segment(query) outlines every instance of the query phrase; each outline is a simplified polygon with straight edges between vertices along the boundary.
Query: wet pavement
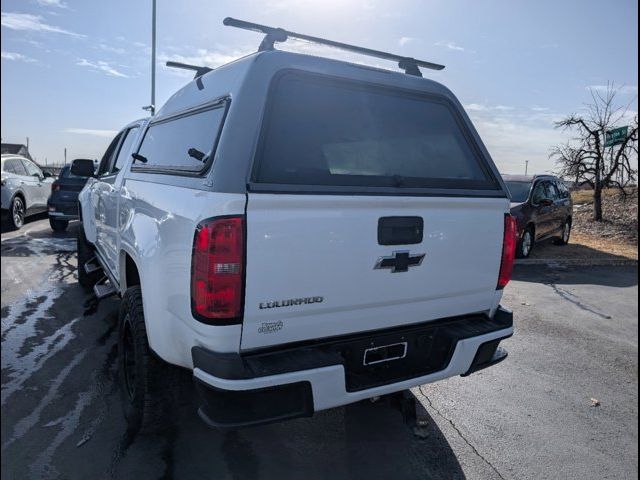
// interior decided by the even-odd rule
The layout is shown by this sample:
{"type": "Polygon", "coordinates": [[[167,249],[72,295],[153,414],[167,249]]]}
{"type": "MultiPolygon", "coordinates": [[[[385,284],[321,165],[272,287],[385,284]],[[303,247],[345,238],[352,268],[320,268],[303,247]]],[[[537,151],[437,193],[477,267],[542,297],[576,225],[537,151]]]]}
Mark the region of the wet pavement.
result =
{"type": "Polygon", "coordinates": [[[84,291],[77,285],[74,227],[64,234],[53,234],[44,218],[28,222],[20,232],[2,232],[2,424],[1,428],[2,478],[122,479],[397,478],[435,479],[636,478],[638,470],[637,267],[552,268],[520,266],[503,302],[515,311],[516,335],[504,344],[511,354],[503,364],[465,378],[454,378],[414,390],[430,416],[425,438],[419,438],[403,423],[400,413],[384,404],[367,402],[317,413],[315,417],[227,433],[209,429],[197,418],[193,387],[187,377],[180,384],[182,402],[155,434],[131,435],[123,419],[115,377],[117,300],[104,301],[93,315],[83,316],[84,291]]]}

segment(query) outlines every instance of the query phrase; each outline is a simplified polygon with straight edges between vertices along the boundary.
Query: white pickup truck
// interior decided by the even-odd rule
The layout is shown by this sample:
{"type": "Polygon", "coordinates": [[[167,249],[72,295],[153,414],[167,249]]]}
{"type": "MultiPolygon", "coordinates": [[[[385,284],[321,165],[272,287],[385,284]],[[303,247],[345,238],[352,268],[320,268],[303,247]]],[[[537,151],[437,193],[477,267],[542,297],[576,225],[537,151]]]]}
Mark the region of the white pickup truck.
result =
{"type": "Polygon", "coordinates": [[[447,88],[408,69],[402,73],[267,48],[209,72],[202,69],[151,118],[127,125],[108,147],[97,172],[80,194],[81,226],[78,237],[79,282],[100,298],[114,294],[122,296],[119,330],[119,362],[127,419],[137,426],[149,416],[162,385],[166,363],[192,370],[202,402],[199,414],[211,426],[238,427],[310,415],[317,411],[403,390],[456,375],[465,375],[498,362],[507,355],[497,344],[513,334],[512,314],[499,305],[504,287],[510,279],[515,247],[515,225],[509,213],[509,195],[488,153],[458,100],[447,88]]]}

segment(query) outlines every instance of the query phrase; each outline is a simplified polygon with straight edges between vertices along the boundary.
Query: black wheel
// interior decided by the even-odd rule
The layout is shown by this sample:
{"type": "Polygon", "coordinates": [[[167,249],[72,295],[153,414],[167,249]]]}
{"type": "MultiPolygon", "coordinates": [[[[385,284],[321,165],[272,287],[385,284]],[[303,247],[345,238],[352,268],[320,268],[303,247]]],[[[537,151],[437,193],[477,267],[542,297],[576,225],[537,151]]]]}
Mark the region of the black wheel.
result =
{"type": "Polygon", "coordinates": [[[554,244],[561,246],[568,244],[570,239],[572,224],[571,220],[567,219],[564,223],[562,227],[562,232],[560,237],[555,240],[554,244]]]}
{"type": "Polygon", "coordinates": [[[84,233],[84,229],[82,225],[80,225],[77,231],[77,256],[78,266],[77,271],[79,284],[87,290],[91,290],[98,280],[100,272],[98,271],[87,273],[85,269],[85,264],[94,257],[93,247],[87,240],[84,233]]]}
{"type": "Polygon", "coordinates": [[[535,243],[535,236],[533,228],[531,226],[527,226],[518,242],[516,254],[518,258],[528,258],[530,255],[535,243]]]}
{"type": "Polygon", "coordinates": [[[141,290],[138,285],[128,289],[123,296],[120,306],[118,348],[118,370],[121,396],[124,414],[131,432],[135,433],[141,430],[147,432],[162,429],[167,423],[173,404],[171,389],[172,367],[156,357],[150,349],[146,333],[141,290]]]}
{"type": "Polygon", "coordinates": [[[49,221],[50,225],[53,231],[58,232],[63,232],[67,229],[69,222],[68,220],[64,220],[56,219],[50,216],[49,221]]]}
{"type": "Polygon", "coordinates": [[[16,230],[21,228],[24,224],[26,213],[26,209],[25,204],[23,200],[20,196],[16,196],[11,200],[9,221],[11,226],[16,230]]]}

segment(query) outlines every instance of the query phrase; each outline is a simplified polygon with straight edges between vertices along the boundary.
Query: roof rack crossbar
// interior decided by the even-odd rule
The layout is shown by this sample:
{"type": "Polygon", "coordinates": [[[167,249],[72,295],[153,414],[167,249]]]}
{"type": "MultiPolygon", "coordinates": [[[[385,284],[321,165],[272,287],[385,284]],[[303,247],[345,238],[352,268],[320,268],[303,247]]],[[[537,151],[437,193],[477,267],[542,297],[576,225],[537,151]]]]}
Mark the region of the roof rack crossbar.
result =
{"type": "Polygon", "coordinates": [[[294,38],[353,52],[374,57],[397,62],[399,67],[404,70],[406,74],[422,77],[419,67],[422,67],[434,70],[441,70],[445,68],[444,65],[434,63],[415,59],[377,50],[352,45],[312,36],[288,31],[281,28],[276,28],[227,17],[223,21],[223,25],[264,33],[265,36],[260,45],[259,51],[274,50],[274,42],[284,42],[289,38],[294,38]]]}
{"type": "Polygon", "coordinates": [[[167,61],[165,66],[169,67],[196,71],[194,79],[197,79],[203,75],[213,70],[214,69],[204,66],[199,66],[193,65],[177,62],[171,61],[167,61]]]}

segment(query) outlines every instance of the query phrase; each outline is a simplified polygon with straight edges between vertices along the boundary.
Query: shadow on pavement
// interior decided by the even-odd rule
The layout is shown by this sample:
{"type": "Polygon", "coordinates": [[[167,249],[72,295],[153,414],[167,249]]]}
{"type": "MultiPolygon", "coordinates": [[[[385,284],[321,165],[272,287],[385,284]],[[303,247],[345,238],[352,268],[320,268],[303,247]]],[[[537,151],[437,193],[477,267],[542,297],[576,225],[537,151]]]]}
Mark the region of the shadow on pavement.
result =
{"type": "MultiPolygon", "coordinates": [[[[21,230],[29,227],[29,225],[35,222],[42,220],[46,220],[48,217],[48,212],[43,212],[33,215],[29,216],[25,219],[24,224],[21,230]]],[[[7,233],[16,232],[10,224],[8,220],[0,222],[0,233],[4,234],[7,233]]],[[[20,230],[16,231],[19,232],[20,230]]]]}
{"type": "Polygon", "coordinates": [[[418,438],[403,421],[401,414],[384,402],[372,403],[368,401],[316,413],[313,417],[235,431],[223,432],[205,426],[196,415],[197,402],[194,388],[188,388],[186,394],[193,397],[180,410],[162,435],[146,436],[142,434],[137,436],[124,456],[119,471],[127,472],[130,464],[145,460],[137,457],[150,449],[151,444],[164,444],[163,455],[166,478],[210,478],[230,476],[235,479],[276,478],[306,478],[366,479],[375,478],[465,479],[465,475],[449,443],[434,421],[430,417],[425,438],[418,438]]]}
{"type": "Polygon", "coordinates": [[[630,287],[638,284],[638,266],[567,266],[557,265],[553,266],[543,265],[516,265],[513,274],[513,281],[549,284],[554,284],[558,283],[566,285],[576,284],[589,285],[596,285],[612,287],[630,287]]]}
{"type": "Polygon", "coordinates": [[[530,257],[531,259],[558,260],[589,260],[596,259],[600,261],[610,261],[614,263],[617,261],[625,261],[630,259],[624,256],[611,253],[593,248],[583,244],[577,243],[571,243],[561,246],[556,245],[551,241],[545,241],[535,245],[530,257]]]}

